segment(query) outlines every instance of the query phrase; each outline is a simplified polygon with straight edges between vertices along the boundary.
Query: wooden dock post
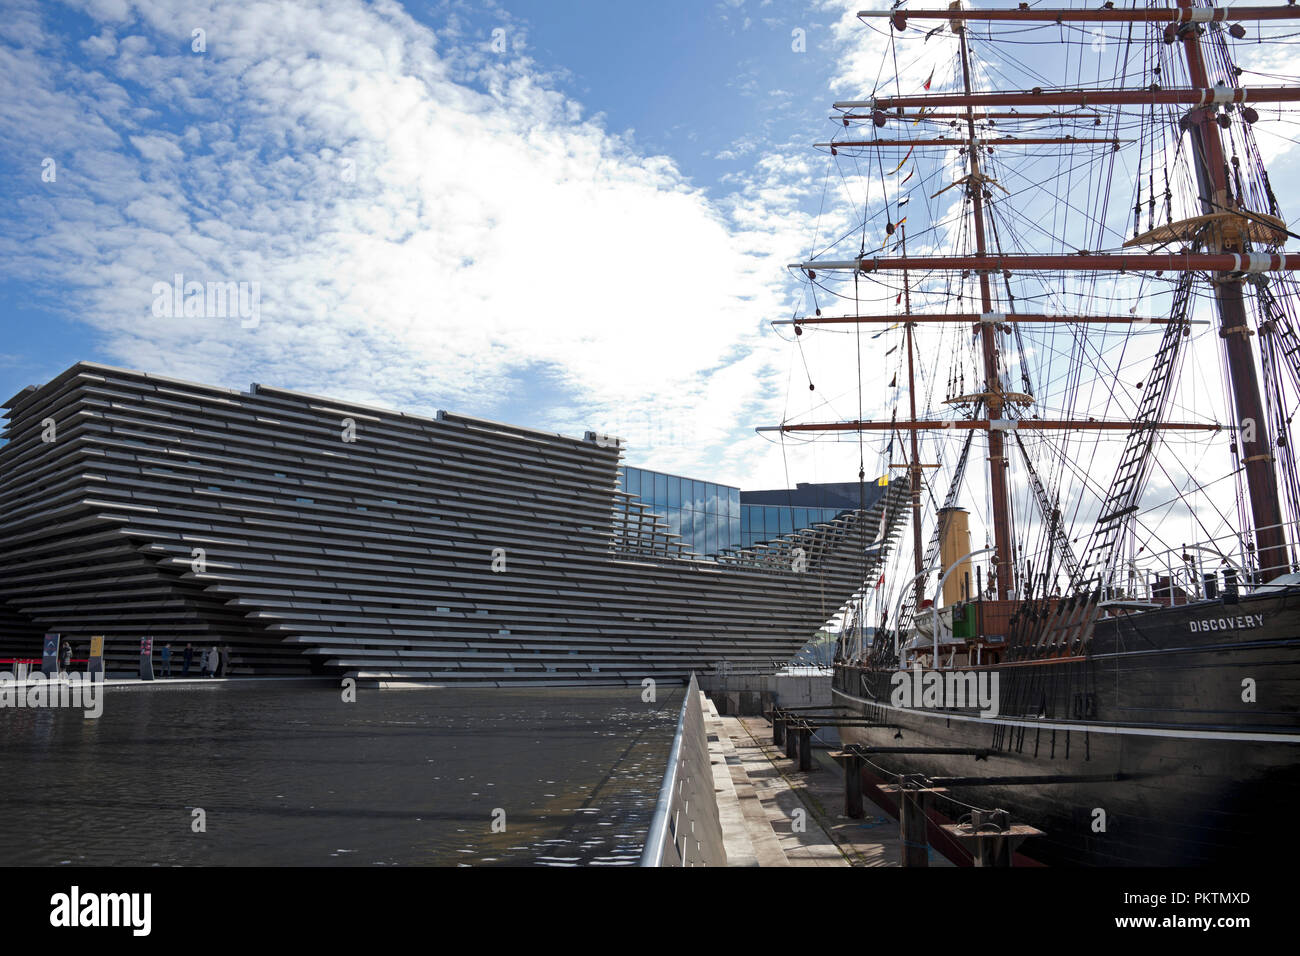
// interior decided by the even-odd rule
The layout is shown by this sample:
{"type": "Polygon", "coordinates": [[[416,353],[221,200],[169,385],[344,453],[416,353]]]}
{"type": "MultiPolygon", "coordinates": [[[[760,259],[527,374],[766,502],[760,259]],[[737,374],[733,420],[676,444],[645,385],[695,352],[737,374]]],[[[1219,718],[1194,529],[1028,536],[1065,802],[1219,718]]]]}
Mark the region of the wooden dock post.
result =
{"type": "Polygon", "coordinates": [[[773,744],[777,746],[783,746],[785,742],[786,724],[786,719],[783,711],[774,708],[772,712],[772,734],[773,744]]]}
{"type": "Polygon", "coordinates": [[[1015,848],[1028,837],[1043,835],[1043,831],[1023,824],[1011,825],[1008,812],[1001,810],[972,810],[969,820],[955,825],[945,825],[944,830],[959,840],[970,849],[976,867],[1011,867],[1015,848]]]}
{"type": "Polygon", "coordinates": [[[796,729],[792,722],[788,723],[785,729],[785,752],[788,759],[797,760],[798,737],[796,729]]]}
{"type": "Polygon", "coordinates": [[[805,723],[799,727],[798,736],[799,770],[803,772],[810,772],[812,768],[812,738],[813,732],[811,726],[805,723]]]}
{"type": "Polygon", "coordinates": [[[865,816],[864,799],[862,780],[863,757],[851,750],[833,752],[831,756],[840,763],[844,771],[844,812],[850,819],[860,819],[865,816]]]}
{"type": "Polygon", "coordinates": [[[920,775],[905,775],[900,778],[899,784],[880,787],[881,792],[897,795],[900,827],[900,866],[928,867],[929,859],[928,828],[928,813],[932,794],[944,792],[939,788],[927,787],[924,777],[920,775]]]}

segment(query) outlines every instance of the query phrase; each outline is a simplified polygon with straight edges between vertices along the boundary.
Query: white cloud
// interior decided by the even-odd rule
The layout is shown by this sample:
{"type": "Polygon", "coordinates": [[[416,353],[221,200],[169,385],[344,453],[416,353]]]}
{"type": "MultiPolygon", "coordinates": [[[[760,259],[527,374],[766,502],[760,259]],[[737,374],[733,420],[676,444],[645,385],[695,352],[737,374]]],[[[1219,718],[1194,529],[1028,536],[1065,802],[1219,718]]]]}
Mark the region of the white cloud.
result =
{"type": "Polygon", "coordinates": [[[717,442],[752,425],[753,396],[770,358],[760,325],[779,313],[784,278],[776,251],[793,236],[769,211],[791,203],[789,187],[770,186],[754,199],[715,202],[687,181],[668,157],[642,155],[550,86],[513,42],[507,55],[493,55],[487,37],[434,34],[394,3],[306,0],[273,5],[212,3],[206,10],[162,1],[87,6],[96,24],[92,73],[39,46],[0,52],[0,73],[9,91],[0,106],[7,128],[24,130],[23,154],[56,156],[61,165],[57,183],[39,183],[9,211],[0,250],[11,275],[69,284],[69,308],[102,333],[106,361],[235,386],[255,380],[418,411],[444,407],[486,414],[524,402],[540,369],[568,395],[555,407],[575,420],[529,422],[573,431],[643,405],[659,418],[693,422],[689,444],[672,448],[683,427],[630,436],[638,459],[670,459],[695,472],[712,472],[717,442]],[[253,330],[229,320],[155,318],[150,312],[153,284],[179,273],[188,279],[261,283],[261,324],[253,330]],[[206,32],[207,52],[190,52],[190,30],[199,24],[206,32]]]}

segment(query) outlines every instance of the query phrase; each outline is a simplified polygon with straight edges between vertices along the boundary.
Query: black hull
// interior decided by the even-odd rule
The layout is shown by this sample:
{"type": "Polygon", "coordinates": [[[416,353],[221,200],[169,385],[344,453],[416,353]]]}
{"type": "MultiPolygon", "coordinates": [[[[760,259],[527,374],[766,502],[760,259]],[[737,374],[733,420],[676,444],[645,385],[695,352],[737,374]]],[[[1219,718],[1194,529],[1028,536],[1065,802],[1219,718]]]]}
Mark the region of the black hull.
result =
{"type": "Polygon", "coordinates": [[[841,729],[844,742],[876,746],[988,748],[988,760],[956,755],[874,756],[868,774],[922,773],[929,777],[1059,777],[1055,783],[1008,783],[949,787],[948,795],[960,803],[937,798],[936,809],[952,819],[967,811],[960,805],[1010,810],[1013,819],[1045,831],[1022,845],[1023,855],[1048,865],[1233,865],[1283,858],[1300,845],[1289,815],[1300,793],[1300,595],[1291,592],[1267,597],[1243,597],[1238,605],[1207,602],[1098,622],[1087,657],[1025,660],[969,670],[999,674],[1000,712],[992,718],[974,711],[895,707],[890,703],[894,670],[838,665],[835,673],[834,704],[890,727],[841,729]],[[1254,680],[1255,703],[1243,700],[1244,680],[1254,680]],[[1105,831],[1096,830],[1099,810],[1105,813],[1105,831]]]}

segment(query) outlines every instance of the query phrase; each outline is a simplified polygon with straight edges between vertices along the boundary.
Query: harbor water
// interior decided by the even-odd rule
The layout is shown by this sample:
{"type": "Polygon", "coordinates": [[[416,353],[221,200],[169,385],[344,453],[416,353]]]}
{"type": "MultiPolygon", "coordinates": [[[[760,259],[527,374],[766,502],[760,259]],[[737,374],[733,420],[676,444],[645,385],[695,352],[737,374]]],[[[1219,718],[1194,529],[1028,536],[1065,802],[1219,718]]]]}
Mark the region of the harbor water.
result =
{"type": "Polygon", "coordinates": [[[635,865],[646,836],[681,705],[682,688],[659,686],[656,702],[643,702],[641,687],[607,688],[358,690],[355,703],[343,703],[339,689],[279,682],[241,682],[186,689],[163,682],[143,690],[109,689],[98,720],[71,709],[0,709],[0,863],[8,865],[379,865],[635,865]]]}

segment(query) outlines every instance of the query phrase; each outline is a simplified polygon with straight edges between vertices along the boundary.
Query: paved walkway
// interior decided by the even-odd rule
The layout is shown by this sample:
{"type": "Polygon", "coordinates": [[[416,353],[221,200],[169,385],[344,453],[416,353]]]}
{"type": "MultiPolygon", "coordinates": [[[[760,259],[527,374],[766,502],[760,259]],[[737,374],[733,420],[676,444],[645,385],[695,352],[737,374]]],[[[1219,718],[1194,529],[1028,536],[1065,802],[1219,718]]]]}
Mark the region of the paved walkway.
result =
{"type": "MultiPolygon", "coordinates": [[[[823,749],[814,749],[815,768],[806,774],[798,771],[797,764],[771,743],[771,723],[763,718],[721,717],[708,700],[705,715],[729,866],[899,866],[899,825],[893,817],[866,798],[866,816],[858,821],[843,814],[843,777],[841,768],[823,749]]],[[[947,860],[932,850],[930,866],[951,866],[947,860]]]]}

